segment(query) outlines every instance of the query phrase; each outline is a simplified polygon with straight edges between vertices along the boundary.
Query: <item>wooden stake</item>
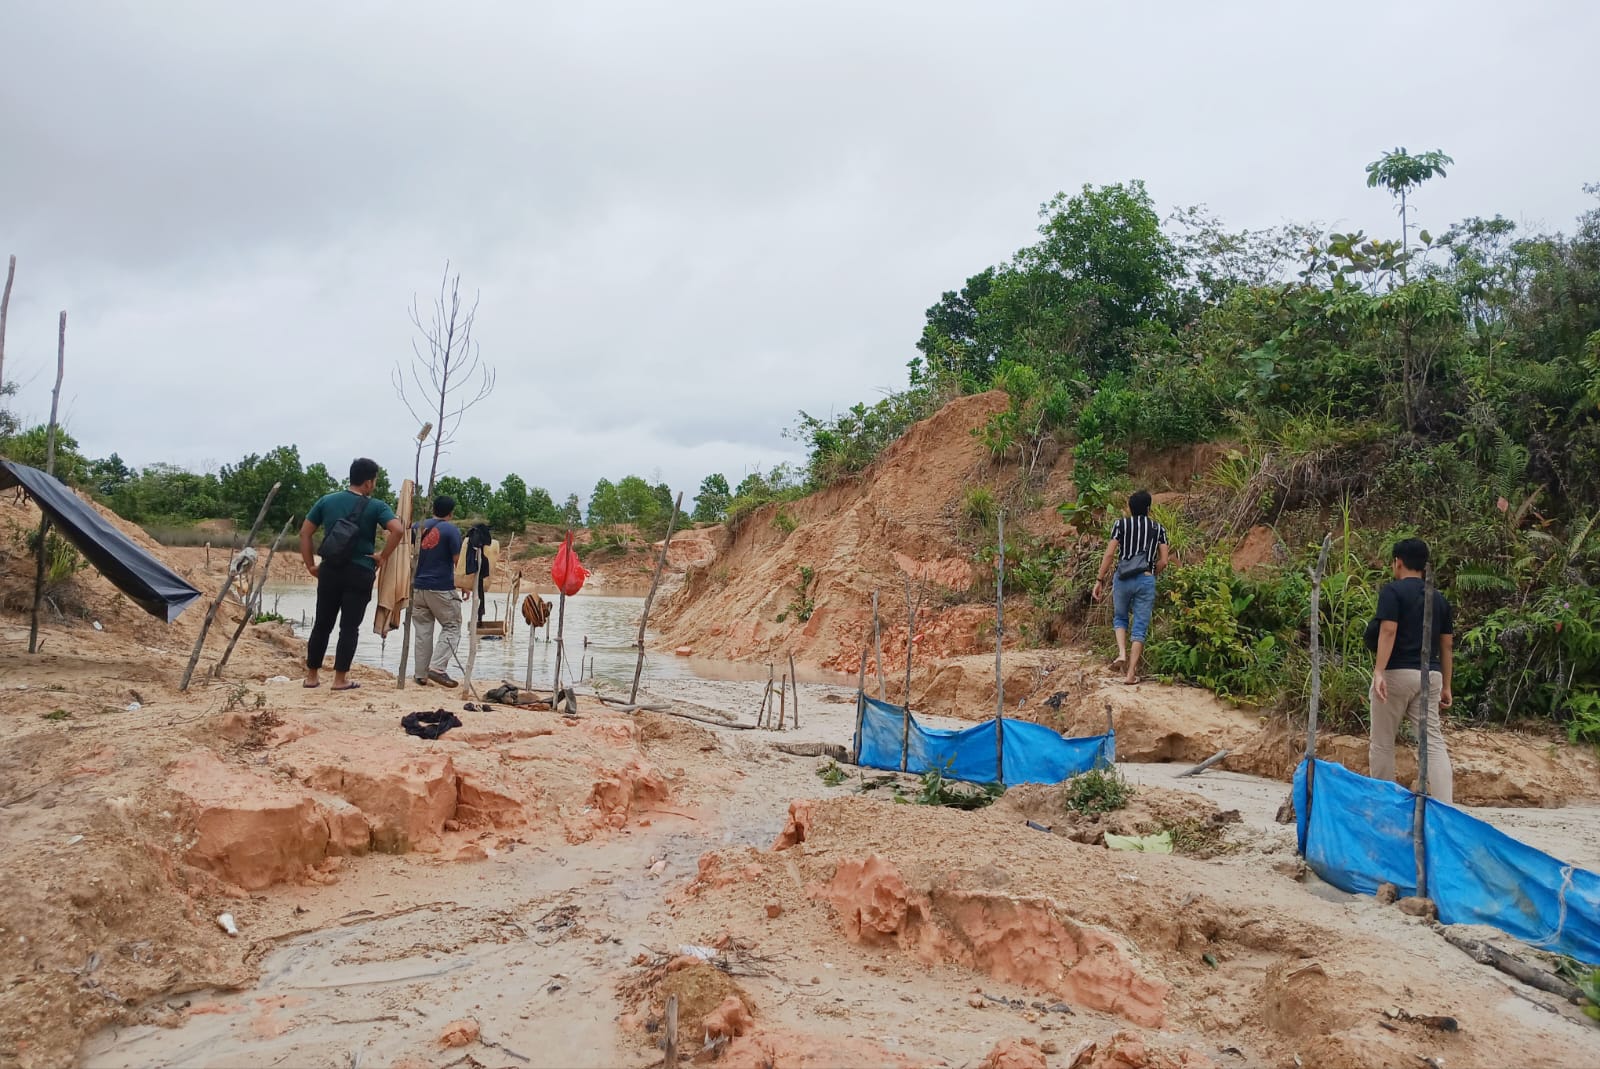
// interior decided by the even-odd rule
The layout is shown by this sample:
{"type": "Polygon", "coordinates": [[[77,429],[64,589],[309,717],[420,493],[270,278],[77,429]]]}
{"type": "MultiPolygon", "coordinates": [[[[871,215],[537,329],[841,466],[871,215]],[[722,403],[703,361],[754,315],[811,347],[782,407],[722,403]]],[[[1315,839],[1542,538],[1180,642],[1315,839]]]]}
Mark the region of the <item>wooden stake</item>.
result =
{"type": "Polygon", "coordinates": [[[566,596],[564,592],[559,592],[558,599],[558,630],[556,642],[556,660],[554,674],[554,690],[559,693],[561,676],[562,661],[564,654],[564,608],[566,596]]]}
{"type": "Polygon", "coordinates": [[[487,590],[480,594],[484,586],[483,574],[487,567],[487,545],[478,548],[478,567],[474,574],[474,578],[469,605],[469,655],[464,670],[463,684],[465,692],[473,697],[477,697],[473,684],[473,675],[479,643],[479,632],[477,608],[480,598],[487,601],[487,590]]]}
{"type": "Polygon", "coordinates": [[[676,518],[681,507],[683,493],[679,492],[676,499],[648,594],[642,611],[637,641],[638,651],[634,676],[630,696],[630,702],[636,702],[639,688],[645,649],[646,626],[651,605],[667,560],[668,550],[675,525],[676,518]]]}
{"type": "Polygon", "coordinates": [[[789,655],[790,679],[794,694],[793,711],[793,727],[797,729],[800,727],[799,714],[799,706],[800,702],[794,658],[792,652],[789,655]]]}
{"type": "Polygon", "coordinates": [[[1423,618],[1420,654],[1421,670],[1421,685],[1419,701],[1418,762],[1418,788],[1415,799],[1413,825],[1413,834],[1416,869],[1416,898],[1427,898],[1426,846],[1425,830],[1426,801],[1428,790],[1428,770],[1429,693],[1431,684],[1434,584],[1433,570],[1431,564],[1425,568],[1423,618]]]}
{"type": "Polygon", "coordinates": [[[909,708],[914,641],[915,607],[911,595],[911,582],[909,572],[905,579],[908,622],[906,661],[906,682],[903,700],[903,717],[900,771],[907,771],[909,748],[910,712],[909,708]]]}
{"type": "Polygon", "coordinates": [[[675,994],[668,997],[665,1009],[665,1044],[663,1069],[677,1069],[678,1061],[677,1037],[679,1010],[678,998],[675,994]]]}
{"type": "MultiPolygon", "coordinates": [[[[534,657],[536,632],[537,628],[530,626],[528,633],[528,644],[526,660],[525,689],[532,689],[532,676],[534,657]]],[[[531,596],[539,598],[537,591],[531,596]]]]}
{"type": "Polygon", "coordinates": [[[788,678],[786,674],[780,679],[779,690],[779,708],[777,724],[777,730],[781,731],[785,730],[785,723],[787,706],[788,678]]]}
{"type": "Polygon", "coordinates": [[[8,270],[3,292],[0,296],[0,386],[4,386],[4,360],[6,325],[10,298],[12,291],[16,268],[16,257],[13,253],[9,258],[8,270]]]}
{"type": "Polygon", "coordinates": [[[859,765],[863,738],[864,717],[866,709],[865,680],[866,667],[868,655],[867,651],[863,649],[860,661],[860,669],[858,679],[857,714],[853,753],[853,763],[859,765]]]}
{"type": "MultiPolygon", "coordinates": [[[[1309,699],[1307,733],[1305,752],[1306,774],[1306,828],[1309,836],[1311,810],[1313,803],[1316,755],[1316,739],[1318,727],[1321,691],[1321,669],[1320,612],[1322,580],[1333,536],[1330,531],[1324,538],[1316,565],[1312,572],[1311,614],[1310,619],[1311,691],[1309,699]]],[[[1193,772],[1201,771],[1204,766],[1198,766],[1193,772]]]]}
{"type": "Polygon", "coordinates": [[[1004,696],[1002,669],[1003,625],[1003,589],[1005,550],[1004,537],[1004,509],[997,513],[997,575],[995,675],[997,702],[995,718],[996,758],[996,782],[1004,784],[1003,745],[1004,726],[1003,722],[1004,696]]]}
{"type": "Polygon", "coordinates": [[[872,595],[873,633],[873,653],[877,668],[879,687],[879,701],[886,701],[886,685],[881,643],[879,615],[879,591],[875,588],[872,595]]]}
{"type": "Polygon", "coordinates": [[[211,673],[212,678],[219,678],[244,630],[259,610],[272,559],[281,540],[287,533],[294,519],[292,515],[272,543],[259,576],[252,580],[251,588],[246,598],[244,614],[234,632],[222,656],[214,666],[211,673]]]}
{"type": "MultiPolygon", "coordinates": [[[[36,577],[29,638],[29,654],[37,653],[40,610],[42,605],[47,553],[47,537],[50,525],[48,517],[41,507],[41,519],[38,534],[36,565],[36,577]]],[[[64,309],[60,314],[58,336],[58,369],[52,396],[51,414],[47,432],[46,473],[53,477],[55,458],[59,396],[64,374],[64,344],[67,314],[64,309]]],[[[11,283],[9,273],[5,296],[8,301],[11,283]]],[[[14,256],[11,268],[14,272],[14,256]]]]}
{"type": "MultiPolygon", "coordinates": [[[[230,562],[230,566],[219,594],[210,607],[204,619],[180,684],[179,691],[187,691],[195,668],[201,655],[209,629],[236,576],[230,562]]],[[[271,503],[281,487],[281,483],[274,482],[243,544],[247,546],[253,545],[271,503]]]]}

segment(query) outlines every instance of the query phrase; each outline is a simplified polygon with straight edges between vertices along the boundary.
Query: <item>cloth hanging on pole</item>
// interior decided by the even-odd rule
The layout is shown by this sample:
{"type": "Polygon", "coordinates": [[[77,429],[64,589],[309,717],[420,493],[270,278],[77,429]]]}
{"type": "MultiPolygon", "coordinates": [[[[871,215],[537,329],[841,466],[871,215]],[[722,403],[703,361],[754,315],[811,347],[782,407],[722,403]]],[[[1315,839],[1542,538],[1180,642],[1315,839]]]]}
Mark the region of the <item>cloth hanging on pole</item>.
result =
{"type": "Polygon", "coordinates": [[[202,594],[193,586],[127,536],[64,484],[41,470],[11,461],[0,460],[0,490],[22,487],[46,515],[56,529],[113,585],[146,612],[169,623],[202,594]]]}
{"type": "Polygon", "coordinates": [[[400,544],[378,571],[375,586],[374,632],[381,637],[401,627],[405,610],[410,600],[413,571],[414,547],[410,536],[413,520],[414,483],[408,479],[402,483],[397,517],[406,533],[400,544]]]}

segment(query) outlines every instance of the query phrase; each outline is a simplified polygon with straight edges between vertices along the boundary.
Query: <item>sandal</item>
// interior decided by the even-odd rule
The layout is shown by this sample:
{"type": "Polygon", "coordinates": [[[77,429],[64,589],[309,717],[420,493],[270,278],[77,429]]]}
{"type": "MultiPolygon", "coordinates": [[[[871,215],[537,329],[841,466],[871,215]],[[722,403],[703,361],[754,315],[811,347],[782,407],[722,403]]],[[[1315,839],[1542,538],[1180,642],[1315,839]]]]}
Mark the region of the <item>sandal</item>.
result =
{"type": "Polygon", "coordinates": [[[321,686],[320,680],[316,682],[304,681],[302,685],[304,689],[313,689],[321,686]]]}
{"type": "Polygon", "coordinates": [[[352,681],[343,686],[335,686],[331,688],[334,692],[352,690],[360,688],[361,684],[352,681]]]}

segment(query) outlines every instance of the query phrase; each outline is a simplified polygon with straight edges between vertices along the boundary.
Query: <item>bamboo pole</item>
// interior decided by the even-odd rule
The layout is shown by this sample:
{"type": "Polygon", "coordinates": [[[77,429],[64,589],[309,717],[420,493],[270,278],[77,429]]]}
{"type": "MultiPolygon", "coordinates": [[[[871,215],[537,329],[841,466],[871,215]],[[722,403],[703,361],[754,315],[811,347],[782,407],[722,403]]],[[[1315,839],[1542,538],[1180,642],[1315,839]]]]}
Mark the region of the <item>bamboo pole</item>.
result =
{"type": "Polygon", "coordinates": [[[566,595],[562,590],[558,597],[558,626],[556,644],[556,660],[554,674],[554,691],[559,694],[561,689],[560,685],[562,661],[564,654],[564,610],[566,595]]]}
{"type": "Polygon", "coordinates": [[[905,580],[908,617],[906,664],[906,681],[903,699],[903,717],[900,771],[907,771],[909,748],[911,679],[914,642],[915,615],[916,609],[911,596],[911,580],[908,572],[905,580]]]}
{"type": "MultiPolygon", "coordinates": [[[[41,518],[38,535],[35,585],[29,636],[29,654],[37,654],[40,610],[42,606],[47,554],[47,540],[50,524],[48,516],[41,507],[41,518]]],[[[64,375],[64,350],[67,313],[64,309],[60,313],[58,335],[58,362],[56,379],[52,394],[52,407],[47,432],[46,472],[53,477],[55,461],[59,396],[64,375]]],[[[8,300],[10,288],[9,273],[6,294],[8,300]]]]}
{"type": "Polygon", "coordinates": [[[1003,752],[1004,740],[1004,692],[1002,670],[1003,626],[1003,590],[1005,553],[1004,532],[1004,509],[997,513],[997,568],[995,673],[996,691],[995,737],[996,755],[996,782],[1004,784],[1003,752]]]}
{"type": "Polygon", "coordinates": [[[294,519],[291,515],[272,543],[258,578],[253,578],[250,590],[246,597],[243,615],[221,657],[211,670],[212,678],[219,678],[244,630],[259,610],[271,562],[281,540],[287,533],[294,519]]]}
{"type": "Polygon", "coordinates": [[[857,713],[853,752],[853,763],[859,765],[862,745],[863,741],[862,737],[866,704],[866,698],[864,688],[868,653],[864,648],[861,655],[858,680],[857,713]]]}
{"type": "Polygon", "coordinates": [[[681,505],[683,495],[680,490],[676,498],[650,588],[642,611],[637,641],[638,651],[635,670],[630,695],[630,702],[636,702],[641,678],[645,647],[646,626],[651,605],[667,560],[669,546],[681,505]]]}
{"type": "MultiPolygon", "coordinates": [[[[412,639],[416,576],[420,567],[421,546],[420,521],[416,515],[416,502],[420,489],[420,458],[423,446],[433,430],[433,422],[424,422],[416,438],[417,444],[414,463],[414,477],[412,481],[412,522],[417,525],[418,535],[412,561],[411,580],[402,629],[402,643],[397,674],[396,689],[405,690],[412,639]]],[[[428,495],[424,495],[425,511],[432,515],[431,484],[428,495]]],[[[408,529],[404,536],[409,540],[413,533],[408,529]]]]}
{"type": "Polygon", "coordinates": [[[0,387],[4,386],[4,360],[6,325],[10,299],[12,291],[16,269],[16,257],[13,253],[9,258],[8,270],[3,292],[0,296],[0,387]]]}
{"type": "Polygon", "coordinates": [[[794,728],[800,728],[799,712],[800,699],[794,657],[791,651],[789,657],[791,686],[793,687],[794,698],[792,715],[794,728]]]}
{"type": "Polygon", "coordinates": [[[1321,669],[1322,653],[1320,635],[1321,592],[1323,577],[1332,541],[1331,531],[1324,538],[1312,576],[1310,627],[1311,681],[1305,751],[1306,775],[1306,829],[1309,837],[1311,811],[1313,804],[1317,736],[1321,693],[1321,669]]]}
{"type": "MultiPolygon", "coordinates": [[[[533,662],[534,662],[536,627],[530,625],[528,632],[525,680],[525,689],[532,689],[533,662]]],[[[531,596],[540,600],[536,590],[531,596]]]]}
{"type": "Polygon", "coordinates": [[[879,611],[879,591],[875,588],[872,595],[873,639],[873,653],[877,668],[879,688],[879,701],[886,701],[886,685],[881,643],[879,611]]]}
{"type": "Polygon", "coordinates": [[[1416,898],[1427,898],[1426,844],[1425,833],[1426,802],[1428,790],[1428,770],[1429,693],[1431,684],[1431,671],[1433,627],[1434,576],[1431,564],[1425,567],[1422,636],[1419,660],[1420,664],[1421,686],[1419,700],[1418,761],[1418,788],[1415,798],[1413,825],[1413,836],[1416,867],[1416,898]]]}
{"type": "MultiPolygon", "coordinates": [[[[236,574],[231,564],[218,596],[212,603],[202,624],[179,687],[179,691],[186,691],[191,681],[194,670],[201,655],[206,637],[219,609],[234,581],[236,574]]],[[[281,487],[281,483],[275,482],[270,489],[243,544],[247,546],[253,545],[270,505],[281,487]]]]}
{"type": "Polygon", "coordinates": [[[465,693],[477,697],[473,682],[473,675],[479,643],[479,623],[477,609],[481,599],[487,599],[487,593],[483,589],[484,584],[483,573],[487,564],[487,545],[478,548],[478,567],[474,574],[474,578],[469,605],[469,652],[463,675],[463,685],[465,693]]]}

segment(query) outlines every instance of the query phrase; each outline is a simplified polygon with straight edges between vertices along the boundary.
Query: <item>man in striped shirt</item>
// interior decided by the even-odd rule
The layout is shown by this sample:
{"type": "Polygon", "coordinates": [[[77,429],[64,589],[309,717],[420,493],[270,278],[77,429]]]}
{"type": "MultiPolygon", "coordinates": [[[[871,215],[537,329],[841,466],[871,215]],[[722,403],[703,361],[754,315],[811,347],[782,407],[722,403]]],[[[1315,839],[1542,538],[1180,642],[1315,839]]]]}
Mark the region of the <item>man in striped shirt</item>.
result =
{"type": "Polygon", "coordinates": [[[1152,496],[1143,489],[1129,496],[1129,515],[1114,522],[1092,594],[1094,602],[1103,600],[1106,577],[1113,576],[1114,625],[1118,651],[1112,669],[1126,668],[1124,682],[1130,685],[1138,683],[1137,672],[1155,602],[1156,576],[1167,568],[1169,550],[1167,533],[1162,525],[1149,517],[1152,496]]]}

